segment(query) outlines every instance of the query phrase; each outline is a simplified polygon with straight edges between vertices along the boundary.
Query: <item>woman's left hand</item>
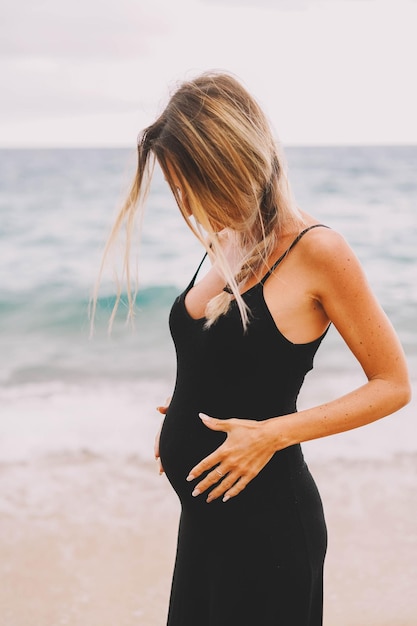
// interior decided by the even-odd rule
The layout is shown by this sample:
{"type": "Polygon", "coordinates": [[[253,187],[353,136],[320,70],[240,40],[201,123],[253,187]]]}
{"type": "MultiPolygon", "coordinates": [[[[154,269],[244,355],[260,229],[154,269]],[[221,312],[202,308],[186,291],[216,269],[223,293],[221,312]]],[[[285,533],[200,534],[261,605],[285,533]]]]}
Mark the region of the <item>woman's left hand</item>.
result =
{"type": "Polygon", "coordinates": [[[227,438],[223,444],[193,468],[187,478],[188,482],[194,480],[204,472],[209,471],[205,478],[195,486],[192,495],[197,496],[217,484],[215,488],[208,494],[207,503],[222,496],[223,503],[239,494],[248,484],[263,468],[277,451],[266,431],[267,427],[267,420],[261,421],[242,419],[217,419],[201,413],[199,415],[205,426],[213,430],[227,432],[227,438]]]}

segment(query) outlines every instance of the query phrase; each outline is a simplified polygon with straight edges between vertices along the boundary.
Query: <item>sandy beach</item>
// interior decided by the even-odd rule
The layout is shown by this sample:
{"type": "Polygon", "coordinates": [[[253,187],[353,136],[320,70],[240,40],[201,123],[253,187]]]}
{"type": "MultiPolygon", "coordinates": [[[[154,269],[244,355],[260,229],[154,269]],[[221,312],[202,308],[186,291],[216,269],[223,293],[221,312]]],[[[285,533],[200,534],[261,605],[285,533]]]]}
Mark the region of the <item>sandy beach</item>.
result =
{"type": "MultiPolygon", "coordinates": [[[[153,464],[144,465],[138,458],[107,458],[84,452],[76,455],[52,455],[29,462],[3,464],[0,468],[0,604],[1,626],[164,626],[174,556],[179,505],[165,477],[160,477],[153,464]]],[[[338,461],[310,464],[322,494],[328,523],[329,539],[325,586],[325,626],[414,626],[417,613],[417,571],[416,484],[417,456],[409,455],[390,461],[338,461]]]]}

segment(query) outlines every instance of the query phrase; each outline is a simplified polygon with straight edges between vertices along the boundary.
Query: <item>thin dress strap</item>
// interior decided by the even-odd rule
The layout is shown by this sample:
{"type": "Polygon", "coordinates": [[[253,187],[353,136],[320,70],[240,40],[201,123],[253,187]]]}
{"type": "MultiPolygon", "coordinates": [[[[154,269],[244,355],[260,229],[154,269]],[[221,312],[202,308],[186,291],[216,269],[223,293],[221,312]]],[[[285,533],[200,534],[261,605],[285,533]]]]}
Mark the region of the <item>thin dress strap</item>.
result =
{"type": "Polygon", "coordinates": [[[187,288],[187,290],[191,289],[191,288],[194,284],[198,274],[202,266],[208,255],[208,253],[206,252],[203,257],[198,266],[195,273],[190,282],[187,288]]]}
{"type": "Polygon", "coordinates": [[[287,249],[278,259],[272,266],[261,280],[260,282],[262,285],[265,281],[273,272],[277,267],[300,240],[307,232],[315,228],[319,227],[330,228],[323,224],[315,224],[306,228],[298,234],[298,235],[287,249]]]}
{"type": "MultiPolygon", "coordinates": [[[[273,265],[259,282],[263,284],[285,257],[307,232],[315,228],[320,227],[328,228],[330,227],[319,223],[306,228],[298,234],[298,235],[287,249],[279,258],[273,265]]],[[[207,256],[207,252],[206,252],[197,268],[197,269],[186,290],[187,292],[194,285],[195,281],[200,270],[207,256]]],[[[233,293],[230,287],[227,285],[223,290],[230,294],[233,293]]]]}

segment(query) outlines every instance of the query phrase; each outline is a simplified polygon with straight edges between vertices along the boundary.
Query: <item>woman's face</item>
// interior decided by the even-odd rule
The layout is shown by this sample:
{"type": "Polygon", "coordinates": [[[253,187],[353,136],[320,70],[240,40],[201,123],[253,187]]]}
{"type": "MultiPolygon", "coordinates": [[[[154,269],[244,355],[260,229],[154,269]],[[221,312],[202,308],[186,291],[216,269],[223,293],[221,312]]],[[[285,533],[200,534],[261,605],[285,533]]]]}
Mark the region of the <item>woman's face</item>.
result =
{"type": "MultiPolygon", "coordinates": [[[[191,217],[193,213],[190,206],[188,202],[186,193],[171,164],[167,161],[166,166],[168,171],[171,183],[176,190],[181,206],[182,210],[186,217],[191,217]]],[[[216,233],[223,231],[226,227],[225,225],[219,222],[214,220],[208,216],[206,216],[212,230],[216,233]]],[[[168,181],[166,177],[167,183],[168,181]]]]}
{"type": "MultiPolygon", "coordinates": [[[[184,212],[187,217],[189,217],[193,214],[187,201],[186,195],[182,186],[171,164],[167,161],[166,166],[168,171],[171,183],[176,190],[178,198],[180,202],[184,212]]],[[[165,180],[169,181],[165,175],[165,180]]]]}

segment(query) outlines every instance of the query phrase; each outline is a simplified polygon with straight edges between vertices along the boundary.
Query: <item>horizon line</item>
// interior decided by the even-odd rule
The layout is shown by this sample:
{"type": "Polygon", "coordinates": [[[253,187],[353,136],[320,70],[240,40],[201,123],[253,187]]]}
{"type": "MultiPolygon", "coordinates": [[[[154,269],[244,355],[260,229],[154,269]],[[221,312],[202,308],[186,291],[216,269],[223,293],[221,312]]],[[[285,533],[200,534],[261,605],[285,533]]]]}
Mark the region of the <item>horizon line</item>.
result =
{"type": "MultiPolygon", "coordinates": [[[[13,150],[91,150],[136,150],[137,145],[121,144],[78,144],[36,145],[0,145],[0,151],[13,150]]],[[[382,148],[397,147],[417,147],[417,142],[340,142],[336,143],[322,142],[310,143],[292,142],[279,142],[285,148],[316,148],[361,147],[378,147],[382,148]]]]}

